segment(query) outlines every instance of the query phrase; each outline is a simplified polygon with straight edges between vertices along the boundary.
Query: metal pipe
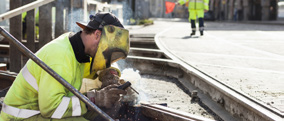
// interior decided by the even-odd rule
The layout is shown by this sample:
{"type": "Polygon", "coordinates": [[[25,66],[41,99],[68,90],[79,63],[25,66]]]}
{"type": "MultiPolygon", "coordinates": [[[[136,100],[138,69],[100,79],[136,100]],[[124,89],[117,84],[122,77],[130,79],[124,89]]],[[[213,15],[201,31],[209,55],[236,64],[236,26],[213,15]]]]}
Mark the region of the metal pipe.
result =
{"type": "Polygon", "coordinates": [[[82,94],[70,84],[53,70],[42,61],[36,56],[33,53],[14,37],[11,34],[1,27],[0,28],[0,34],[2,35],[15,45],[18,49],[28,57],[30,58],[43,69],[53,77],[59,82],[66,88],[70,91],[86,104],[89,107],[96,111],[103,116],[106,120],[113,121],[114,121],[111,117],[104,112],[93,103],[85,96],[82,94]]]}
{"type": "Polygon", "coordinates": [[[0,22],[7,19],[14,17],[14,16],[21,15],[21,13],[34,9],[41,6],[49,3],[55,1],[53,0],[38,0],[33,2],[20,7],[7,12],[0,15],[0,22]]]}

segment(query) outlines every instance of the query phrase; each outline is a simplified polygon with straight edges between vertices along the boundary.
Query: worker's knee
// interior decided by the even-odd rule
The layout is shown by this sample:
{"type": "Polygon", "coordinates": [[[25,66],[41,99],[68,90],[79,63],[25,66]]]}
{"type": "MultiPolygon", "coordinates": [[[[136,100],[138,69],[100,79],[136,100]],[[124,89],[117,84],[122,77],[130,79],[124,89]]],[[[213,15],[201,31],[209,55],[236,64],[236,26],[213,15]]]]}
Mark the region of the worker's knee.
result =
{"type": "Polygon", "coordinates": [[[198,18],[204,18],[204,10],[198,10],[197,13],[198,18]]]}
{"type": "Polygon", "coordinates": [[[90,120],[90,121],[95,119],[98,115],[98,113],[94,111],[90,110],[84,115],[84,117],[85,119],[90,120]]]}
{"type": "Polygon", "coordinates": [[[71,117],[59,119],[54,119],[42,117],[39,113],[38,115],[33,116],[24,120],[25,121],[89,121],[82,116],[72,117],[71,117]]]}

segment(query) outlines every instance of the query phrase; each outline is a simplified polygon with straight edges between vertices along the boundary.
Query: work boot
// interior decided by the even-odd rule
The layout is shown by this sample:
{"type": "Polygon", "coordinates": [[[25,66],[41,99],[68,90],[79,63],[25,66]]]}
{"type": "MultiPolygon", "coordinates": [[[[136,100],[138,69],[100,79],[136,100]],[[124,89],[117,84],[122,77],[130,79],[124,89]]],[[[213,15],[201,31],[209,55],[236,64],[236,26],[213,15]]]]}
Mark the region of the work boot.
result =
{"type": "Polygon", "coordinates": [[[191,36],[194,35],[195,35],[196,32],[194,31],[192,31],[191,36]]]}
{"type": "Polygon", "coordinates": [[[203,31],[200,31],[200,35],[203,36],[203,31]]]}

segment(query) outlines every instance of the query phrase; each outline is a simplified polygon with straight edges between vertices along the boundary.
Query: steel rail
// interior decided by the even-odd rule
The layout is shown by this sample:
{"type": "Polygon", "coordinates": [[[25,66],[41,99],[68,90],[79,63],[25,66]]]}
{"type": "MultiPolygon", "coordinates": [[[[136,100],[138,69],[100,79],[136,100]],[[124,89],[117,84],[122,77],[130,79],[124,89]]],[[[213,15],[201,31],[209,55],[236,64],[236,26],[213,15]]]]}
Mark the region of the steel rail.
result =
{"type": "Polygon", "coordinates": [[[36,56],[34,55],[32,51],[31,51],[27,48],[20,42],[14,37],[4,29],[1,26],[0,29],[0,34],[2,35],[15,45],[18,49],[28,57],[30,58],[43,69],[53,77],[59,82],[66,88],[70,91],[86,104],[87,104],[88,108],[89,107],[95,111],[96,111],[101,115],[107,120],[112,121],[114,121],[111,117],[104,112],[87,98],[87,97],[82,94],[75,88],[59,75],[47,65],[41,60],[36,56]]]}
{"type": "Polygon", "coordinates": [[[240,103],[242,106],[246,107],[251,110],[259,116],[261,115],[271,120],[279,119],[284,117],[283,113],[280,113],[274,109],[268,107],[263,104],[262,103],[251,98],[247,95],[242,93],[223,83],[207,74],[201,71],[189,63],[185,61],[181,58],[177,56],[173,53],[166,47],[162,44],[159,37],[164,33],[174,28],[171,27],[155,35],[155,42],[160,49],[169,57],[178,63],[184,68],[190,71],[191,74],[196,76],[200,79],[204,81],[206,83],[210,85],[214,88],[216,89],[225,96],[229,97],[234,98],[236,102],[240,103]],[[265,114],[268,112],[277,116],[280,116],[278,117],[274,117],[268,114],[265,114]]]}
{"type": "Polygon", "coordinates": [[[185,112],[181,112],[177,110],[172,109],[167,107],[156,104],[152,104],[140,103],[141,107],[146,108],[150,110],[160,112],[158,113],[163,113],[165,115],[171,115],[176,117],[180,117],[178,118],[191,121],[213,121],[213,120],[206,118],[190,114],[185,112]]]}

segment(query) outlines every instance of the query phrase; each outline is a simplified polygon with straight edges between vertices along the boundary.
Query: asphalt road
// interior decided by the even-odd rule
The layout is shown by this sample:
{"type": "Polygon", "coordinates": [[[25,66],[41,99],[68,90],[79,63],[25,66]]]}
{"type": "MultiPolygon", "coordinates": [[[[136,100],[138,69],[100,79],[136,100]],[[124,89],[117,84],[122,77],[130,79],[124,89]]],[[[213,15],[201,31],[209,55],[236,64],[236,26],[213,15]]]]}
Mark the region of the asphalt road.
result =
{"type": "Polygon", "coordinates": [[[205,36],[200,36],[198,31],[196,36],[189,36],[191,32],[190,25],[187,21],[181,21],[163,20],[161,21],[155,21],[154,25],[137,29],[132,29],[130,33],[143,33],[147,34],[154,33],[160,33],[160,38],[162,45],[168,49],[173,54],[199,70],[229,86],[247,95],[280,112],[284,114],[284,33],[284,25],[266,24],[257,24],[250,22],[252,24],[244,23],[220,22],[205,22],[205,36]]]}

